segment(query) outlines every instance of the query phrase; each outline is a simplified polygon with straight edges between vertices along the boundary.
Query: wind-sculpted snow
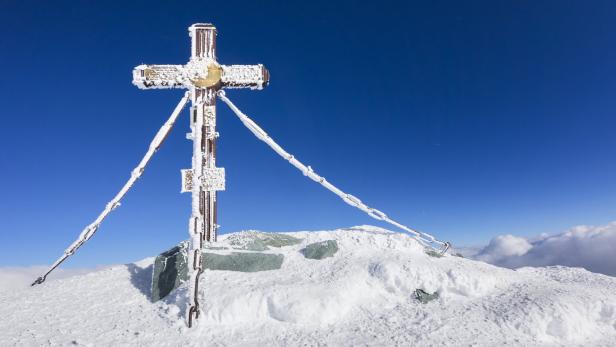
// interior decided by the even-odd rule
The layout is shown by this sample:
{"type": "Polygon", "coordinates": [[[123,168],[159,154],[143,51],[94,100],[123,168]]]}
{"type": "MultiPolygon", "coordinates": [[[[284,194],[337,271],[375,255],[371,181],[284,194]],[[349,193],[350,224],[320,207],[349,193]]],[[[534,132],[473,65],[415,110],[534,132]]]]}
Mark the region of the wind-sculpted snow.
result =
{"type": "Polygon", "coordinates": [[[534,240],[508,235],[503,235],[493,238],[490,243],[473,258],[497,265],[512,268],[518,268],[524,266],[539,266],[562,265],[573,267],[582,267],[590,271],[616,276],[616,221],[607,225],[598,227],[588,226],[579,226],[560,234],[549,236],[542,236],[534,240]]]}
{"type": "Polygon", "coordinates": [[[561,267],[508,269],[454,256],[430,257],[411,237],[372,227],[359,227],[334,231],[288,233],[303,240],[300,244],[281,247],[275,251],[285,256],[281,270],[252,273],[207,270],[201,280],[204,313],[195,329],[186,328],[183,320],[186,303],[186,287],[181,287],[158,303],[151,303],[149,289],[152,267],[152,259],[50,282],[27,290],[0,292],[0,345],[86,345],[109,346],[141,345],[152,346],[234,345],[246,346],[263,345],[274,346],[319,345],[347,346],[366,345],[382,346],[471,345],[487,346],[518,345],[612,346],[616,344],[616,278],[592,273],[582,269],[561,267]],[[326,240],[336,240],[339,248],[335,255],[321,260],[306,259],[299,251],[307,245],[326,240]],[[414,297],[417,288],[440,294],[437,300],[423,304],[414,297]]]}

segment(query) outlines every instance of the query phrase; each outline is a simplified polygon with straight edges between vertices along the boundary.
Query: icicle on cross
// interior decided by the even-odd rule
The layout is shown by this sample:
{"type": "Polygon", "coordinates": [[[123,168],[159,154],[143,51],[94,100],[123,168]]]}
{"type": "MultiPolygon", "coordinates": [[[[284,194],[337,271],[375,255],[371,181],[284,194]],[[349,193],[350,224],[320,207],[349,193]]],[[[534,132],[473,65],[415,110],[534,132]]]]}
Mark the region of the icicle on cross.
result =
{"type": "Polygon", "coordinates": [[[211,24],[195,24],[188,28],[191,39],[191,58],[186,65],[139,65],[133,71],[133,84],[142,89],[158,89],[181,88],[190,89],[192,105],[190,115],[191,132],[187,137],[193,141],[192,169],[182,170],[182,192],[192,192],[192,212],[189,224],[190,243],[189,254],[189,301],[187,311],[187,322],[190,328],[200,313],[198,291],[199,278],[202,272],[201,263],[201,251],[205,242],[215,242],[217,237],[217,191],[225,189],[224,169],[215,167],[216,155],[216,111],[215,104],[217,91],[222,88],[239,88],[262,89],[269,83],[269,74],[263,65],[221,65],[216,60],[216,28],[211,24]]]}

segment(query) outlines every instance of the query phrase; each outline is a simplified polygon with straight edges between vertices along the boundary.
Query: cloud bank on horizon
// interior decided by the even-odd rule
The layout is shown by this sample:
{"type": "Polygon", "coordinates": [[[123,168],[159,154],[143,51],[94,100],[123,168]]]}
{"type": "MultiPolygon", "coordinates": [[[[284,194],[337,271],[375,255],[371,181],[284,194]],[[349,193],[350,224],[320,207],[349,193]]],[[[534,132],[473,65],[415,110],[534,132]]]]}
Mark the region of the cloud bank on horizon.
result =
{"type": "Polygon", "coordinates": [[[603,226],[578,226],[560,234],[552,235],[544,235],[531,239],[509,235],[501,235],[493,238],[488,245],[479,250],[476,254],[471,256],[471,258],[507,268],[517,268],[526,266],[539,267],[544,266],[559,265],[571,267],[582,267],[590,271],[612,276],[616,276],[616,221],[603,226]]]}

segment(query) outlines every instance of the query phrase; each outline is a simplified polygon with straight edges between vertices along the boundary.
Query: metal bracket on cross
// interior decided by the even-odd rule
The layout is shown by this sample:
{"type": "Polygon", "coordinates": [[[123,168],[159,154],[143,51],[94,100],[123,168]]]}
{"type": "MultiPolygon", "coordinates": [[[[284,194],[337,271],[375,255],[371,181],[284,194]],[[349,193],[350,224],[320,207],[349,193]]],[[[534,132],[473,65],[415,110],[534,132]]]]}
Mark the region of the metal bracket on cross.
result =
{"type": "MultiPolygon", "coordinates": [[[[224,168],[208,168],[204,170],[201,180],[199,180],[204,190],[209,191],[225,191],[225,172],[224,168]]],[[[182,177],[182,187],[181,192],[192,192],[193,188],[193,169],[181,169],[182,177]]]]}

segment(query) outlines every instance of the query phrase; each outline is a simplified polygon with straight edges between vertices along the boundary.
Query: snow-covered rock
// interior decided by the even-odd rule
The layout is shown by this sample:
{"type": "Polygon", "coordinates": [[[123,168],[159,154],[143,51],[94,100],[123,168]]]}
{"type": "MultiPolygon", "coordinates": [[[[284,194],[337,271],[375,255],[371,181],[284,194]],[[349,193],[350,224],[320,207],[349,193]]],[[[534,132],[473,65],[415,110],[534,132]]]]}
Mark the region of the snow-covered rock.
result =
{"type": "Polygon", "coordinates": [[[377,346],[468,345],[490,346],[505,345],[616,346],[616,278],[592,273],[582,269],[561,267],[507,269],[455,256],[429,257],[411,237],[373,227],[357,227],[332,231],[287,233],[303,240],[299,244],[280,248],[275,251],[285,256],[280,270],[249,273],[206,270],[201,279],[203,313],[196,328],[188,329],[183,322],[186,288],[182,286],[158,303],[151,303],[149,297],[153,258],[73,277],[49,281],[38,287],[0,291],[0,345],[90,345],[105,346],[144,345],[149,346],[284,345],[373,345],[377,346]],[[307,245],[326,240],[336,240],[339,250],[333,256],[317,261],[308,260],[298,251],[307,245]],[[438,299],[422,305],[415,297],[415,289],[438,293],[438,299]]]}

